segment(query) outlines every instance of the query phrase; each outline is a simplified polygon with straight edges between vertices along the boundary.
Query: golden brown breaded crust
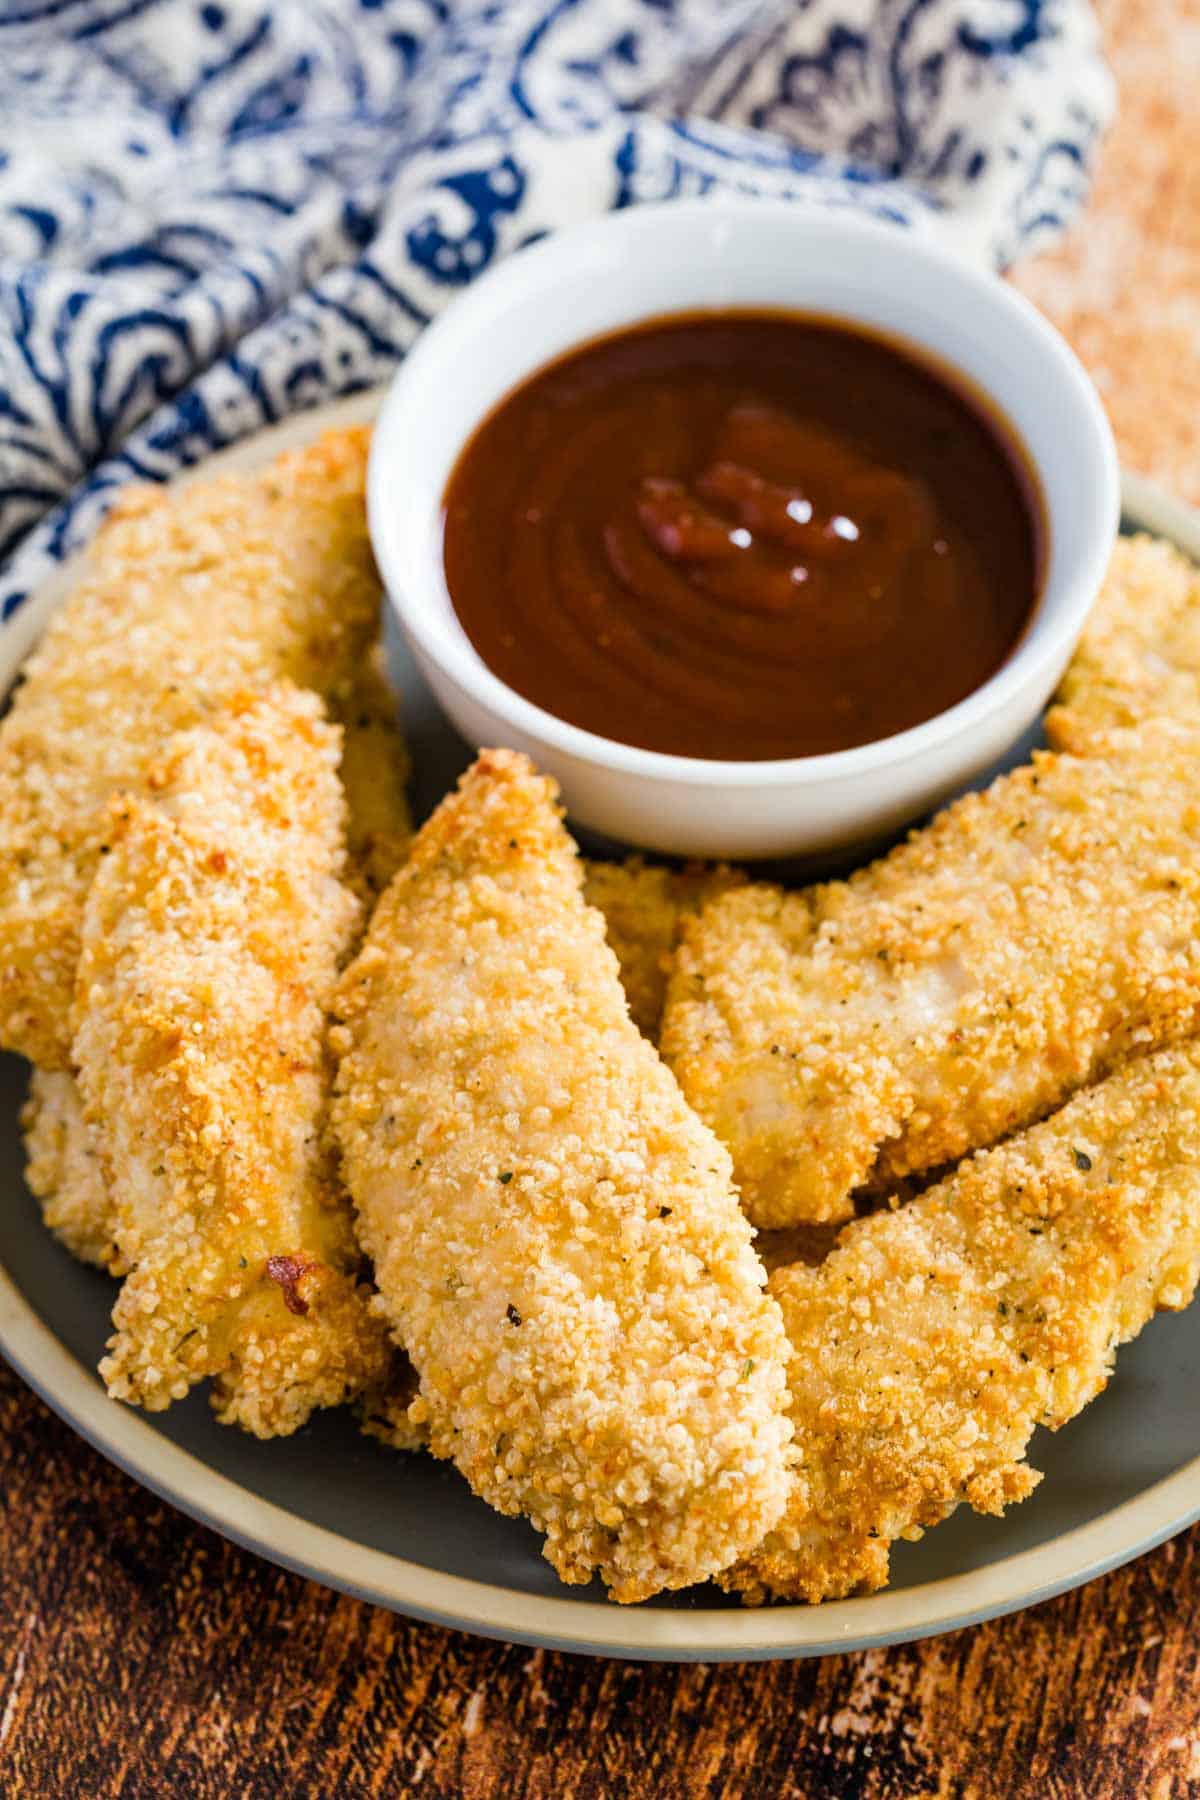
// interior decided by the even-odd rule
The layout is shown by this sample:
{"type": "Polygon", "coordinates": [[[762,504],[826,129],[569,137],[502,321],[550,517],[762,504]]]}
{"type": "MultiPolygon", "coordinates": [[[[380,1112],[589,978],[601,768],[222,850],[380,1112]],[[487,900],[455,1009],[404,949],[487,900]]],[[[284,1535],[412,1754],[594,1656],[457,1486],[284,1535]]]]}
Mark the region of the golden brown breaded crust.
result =
{"type": "MultiPolygon", "coordinates": [[[[405,793],[407,758],[391,692],[373,655],[346,695],[334,698],[330,711],[342,722],[343,744],[340,772],[348,804],[346,883],[369,907],[402,862],[412,835],[405,793]]],[[[633,857],[626,864],[588,864],[585,894],[606,913],[609,940],[621,963],[621,977],[635,1022],[653,1042],[679,921],[711,897],[746,879],[733,869],[695,865],[679,871],[648,867],[633,857]]],[[[25,1116],[29,1187],[42,1201],[44,1221],[74,1255],[104,1267],[115,1254],[113,1211],[70,1073],[34,1071],[25,1116]]],[[[387,1429],[365,1428],[399,1448],[411,1448],[413,1432],[402,1417],[412,1396],[373,1401],[375,1419],[388,1414],[387,1429]]]]}
{"type": "Polygon", "coordinates": [[[723,864],[691,863],[680,869],[648,865],[640,856],[633,856],[622,862],[590,862],[585,865],[584,898],[605,915],[607,940],[617,956],[631,1015],[642,1032],[654,1043],[657,1039],[669,973],[682,919],[701,910],[714,897],[746,881],[744,873],[723,864]]]}
{"type": "Polygon", "coordinates": [[[330,715],[342,728],[341,778],[347,801],[347,883],[368,908],[388,884],[406,856],[413,832],[406,790],[411,765],[399,722],[398,703],[386,675],[382,645],[377,642],[356,666],[347,684],[330,697],[330,715]]]}
{"type": "Polygon", "coordinates": [[[115,1333],[101,1371],[112,1395],[157,1411],[212,1375],[217,1415],[264,1437],[294,1431],[317,1406],[336,1404],[386,1376],[391,1349],[359,1283],[351,1214],[336,1178],[327,1132],[326,1006],[359,909],[337,877],[342,866],[344,803],[337,777],[338,733],[324,722],[318,697],[285,684],[237,699],[209,723],[178,735],[149,779],[157,799],[114,801],[109,849],[87,899],[76,997],[74,1050],[85,1110],[115,1205],[117,1246],[129,1269],[114,1310],[115,1333]]]}
{"type": "MultiPolygon", "coordinates": [[[[746,881],[744,873],[723,864],[690,863],[680,869],[652,866],[635,854],[622,862],[585,862],[584,898],[605,915],[607,941],[618,958],[620,978],[634,1023],[652,1043],[656,1040],[670,965],[683,916],[699,911],[712,897],[746,881]]],[[[407,1411],[416,1395],[416,1378],[406,1358],[401,1358],[395,1383],[364,1398],[357,1408],[364,1432],[400,1450],[426,1447],[427,1432],[410,1421],[407,1411]]],[[[812,1239],[799,1247],[796,1233],[775,1234],[785,1241],[765,1248],[761,1241],[755,1245],[768,1271],[773,1265],[768,1254],[791,1261],[809,1251],[818,1259],[832,1244],[833,1234],[816,1227],[812,1239]]],[[[348,835],[351,871],[355,863],[355,800],[371,783],[371,740],[365,742],[361,782],[346,779],[350,755],[350,707],[342,713],[347,734],[342,766],[351,811],[348,835]]],[[[378,893],[369,859],[364,870],[366,883],[347,877],[357,893],[369,901],[378,893]]]]}
{"type": "Polygon", "coordinates": [[[663,1048],[689,1100],[731,1150],[749,1216],[763,1227],[850,1217],[854,1188],[949,1163],[1047,1114],[1079,1086],[1102,1077],[1135,1052],[1184,1038],[1200,1026],[1200,806],[1196,788],[1197,737],[1148,727],[1113,739],[1110,759],[1037,754],[1032,764],[961,800],[889,855],[845,881],[790,896],[767,884],[735,890],[686,923],[664,1018],[663,1048]]]}
{"type": "Polygon", "coordinates": [[[31,1192],[41,1201],[44,1223],[78,1259],[117,1274],[124,1272],[115,1239],[115,1218],[100,1163],[84,1116],[75,1078],[69,1071],[43,1071],[35,1068],[31,1073],[29,1095],[21,1116],[27,1156],[26,1181],[31,1192]]]}
{"type": "Polygon", "coordinates": [[[326,693],[343,686],[376,632],[380,591],[367,536],[363,489],[368,433],[335,432],[251,475],[228,475],[170,490],[138,489],[124,495],[94,541],[89,572],[60,609],[28,664],[0,733],[0,1041],[45,1068],[68,1067],[70,1003],[83,904],[103,846],[106,802],[117,790],[137,786],[169,735],[206,717],[236,690],[284,677],[326,693]]]}
{"type": "Polygon", "coordinates": [[[905,1206],[849,1225],[822,1267],[781,1269],[771,1279],[794,1347],[789,1382],[801,1477],[795,1504],[755,1554],[722,1580],[755,1600],[770,1595],[815,1601],[885,1584],[891,1542],[941,1522],[962,1500],[988,1514],[1028,1495],[1040,1477],[1024,1460],[1035,1424],[1058,1428],[1079,1412],[1107,1383],[1118,1346],[1136,1336],[1156,1310],[1187,1305],[1200,1271],[1200,1045],[1194,1042],[1138,1061],[1075,1098],[1052,1118],[962,1165],[954,1175],[905,1206]]]}
{"type": "MultiPolygon", "coordinates": [[[[382,669],[378,645],[364,659],[330,709],[342,724],[342,752],[339,770],[347,801],[347,859],[343,879],[369,907],[403,860],[412,832],[405,791],[408,760],[393,698],[382,669]]],[[[75,1256],[122,1273],[115,1244],[115,1214],[82,1113],[71,1072],[34,1070],[24,1120],[28,1158],[27,1181],[40,1200],[45,1223],[75,1256]]]]}
{"type": "MultiPolygon", "coordinates": [[[[605,914],[607,939],[618,958],[620,977],[634,1022],[651,1042],[655,1041],[681,917],[701,909],[708,899],[746,880],[745,874],[727,866],[692,863],[680,869],[650,866],[634,855],[621,863],[585,862],[584,897],[605,914]]],[[[363,1430],[394,1448],[408,1450],[427,1446],[427,1432],[410,1421],[408,1410],[416,1394],[416,1379],[407,1358],[400,1357],[394,1382],[364,1397],[356,1406],[363,1430]]],[[[360,780],[349,778],[351,709],[347,707],[342,769],[349,804],[350,885],[369,903],[404,858],[400,853],[380,884],[368,836],[355,830],[355,802],[372,788],[372,741],[365,739],[360,780]],[[367,855],[360,848],[358,861],[364,878],[354,880],[355,848],[366,841],[367,855]]],[[[780,1233],[786,1243],[769,1246],[778,1259],[794,1260],[803,1253],[793,1233],[780,1233]]],[[[831,1247],[833,1235],[818,1227],[804,1248],[816,1256],[831,1247]]],[[[381,841],[407,846],[410,838],[395,830],[381,841]]],[[[755,1246],[769,1270],[768,1249],[760,1242],[755,1246]]],[[[378,747],[380,761],[387,755],[386,741],[378,747]]]]}
{"type": "Polygon", "coordinates": [[[1053,747],[1086,755],[1104,747],[1108,732],[1161,716],[1200,730],[1200,570],[1171,543],[1142,534],[1118,541],[1098,600],[1045,723],[1053,747]]]}
{"type": "Polygon", "coordinates": [[[631,1022],[601,915],[582,901],[579,860],[556,812],[553,787],[514,752],[487,751],[415,839],[410,858],[377,907],[364,948],[340,985],[340,1066],[334,1115],[364,1245],[372,1257],[384,1309],[417,1368],[421,1386],[412,1421],[428,1420],[434,1454],[453,1459],[478,1493],[504,1514],[526,1513],[547,1537],[546,1555],[566,1582],[585,1582],[597,1570],[621,1601],[703,1580],[757,1543],[783,1504],[788,1454],[783,1404],[786,1345],[719,1145],[686,1107],[670,1074],[631,1022]]]}
{"type": "MultiPolygon", "coordinates": [[[[585,863],[585,898],[605,914],[608,941],[620,963],[620,977],[633,1020],[651,1041],[655,1039],[680,920],[686,914],[699,910],[710,897],[746,880],[744,874],[726,866],[692,863],[679,870],[649,866],[637,855],[621,863],[585,863]]],[[[389,758],[388,740],[364,739],[359,779],[354,778],[351,753],[352,708],[344,710],[346,736],[342,767],[349,805],[349,884],[370,903],[402,861],[411,836],[395,829],[378,833],[374,842],[402,846],[389,869],[385,860],[373,855],[370,833],[355,830],[356,799],[369,821],[375,762],[389,758]],[[353,879],[356,859],[363,877],[353,879]]],[[[426,1428],[413,1424],[408,1412],[417,1390],[416,1377],[406,1357],[399,1356],[395,1380],[363,1397],[356,1407],[363,1431],[394,1448],[408,1450],[427,1447],[426,1428]]],[[[799,1254],[791,1233],[787,1235],[788,1261],[799,1254]]],[[[389,766],[403,766],[393,750],[389,766]]]]}

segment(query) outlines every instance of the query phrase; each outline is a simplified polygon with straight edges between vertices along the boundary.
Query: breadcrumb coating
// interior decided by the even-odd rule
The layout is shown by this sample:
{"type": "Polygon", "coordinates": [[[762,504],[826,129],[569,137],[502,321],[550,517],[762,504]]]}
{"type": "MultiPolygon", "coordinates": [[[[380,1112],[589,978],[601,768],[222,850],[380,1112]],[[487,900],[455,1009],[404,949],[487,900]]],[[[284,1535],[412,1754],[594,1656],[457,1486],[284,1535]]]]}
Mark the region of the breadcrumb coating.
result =
{"type": "Polygon", "coordinates": [[[1200,730],[1200,570],[1170,542],[1140,534],[1117,542],[1104,585],[1045,724],[1052,747],[1086,755],[1103,748],[1110,730],[1134,726],[1161,716],[1200,730]]]}
{"type": "Polygon", "coordinates": [[[771,1277],[793,1347],[789,1384],[799,1463],[795,1499],[760,1549],[721,1580],[756,1601],[768,1595],[814,1601],[880,1588],[887,1581],[890,1544],[939,1523],[962,1501],[989,1515],[1028,1495],[1041,1477],[1024,1460],[1033,1428],[1063,1426],[1107,1385],[1118,1346],[1134,1338],[1157,1310],[1188,1305],[1200,1271],[1200,1045],[1192,1043],[1135,1062],[1008,1143],[967,1160],[956,1173],[909,1204],[851,1224],[819,1270],[797,1265],[771,1277]]]}
{"type": "Polygon", "coordinates": [[[85,1111],[115,1205],[117,1246],[128,1270],[113,1312],[115,1332],[100,1371],[112,1396],[158,1411],[210,1375],[217,1416],[263,1437],[294,1431],[317,1406],[337,1404],[387,1376],[391,1347],[359,1281],[351,1211],[336,1178],[327,1126],[326,1006],[358,916],[357,902],[337,878],[343,862],[344,801],[337,777],[338,732],[324,722],[318,697],[281,683],[263,693],[240,696],[210,722],[178,735],[148,779],[155,800],[132,796],[111,804],[109,847],[86,904],[76,998],[74,1050],[85,1111]]]}
{"type": "Polygon", "coordinates": [[[1107,759],[1038,753],[1030,764],[954,804],[892,853],[849,878],[795,895],[761,883],[732,891],[685,925],[664,1019],[663,1049],[692,1105],[730,1149],[749,1216],[762,1227],[850,1218],[854,1189],[949,1164],[1050,1112],[1079,1087],[1106,1075],[1133,1053],[1185,1038],[1200,1026],[1200,812],[1195,773],[1200,744],[1191,734],[1146,728],[1113,736],[1107,759]]]}
{"type": "MultiPolygon", "coordinates": [[[[584,898],[605,914],[607,939],[618,958],[620,977],[633,1020],[652,1043],[656,1036],[681,917],[699,910],[710,897],[746,880],[744,874],[725,865],[688,864],[680,870],[646,865],[642,858],[633,855],[621,863],[585,862],[584,898]]],[[[417,1393],[416,1377],[406,1357],[398,1357],[394,1381],[362,1398],[357,1408],[364,1432],[402,1451],[426,1447],[427,1432],[410,1421],[408,1410],[417,1393]]],[[[797,1233],[780,1233],[780,1244],[756,1245],[767,1269],[773,1266],[770,1256],[789,1261],[808,1253],[818,1260],[832,1244],[832,1235],[816,1227],[812,1239],[800,1245],[797,1233]]],[[[371,901],[402,859],[400,855],[380,883],[373,879],[371,862],[360,854],[360,865],[365,864],[365,881],[346,877],[361,897],[371,901]]],[[[349,741],[341,764],[350,807],[350,868],[354,870],[356,783],[347,779],[349,741]]],[[[408,837],[394,831],[390,841],[407,845],[408,837]]]]}
{"type": "MultiPolygon", "coordinates": [[[[682,916],[699,910],[710,897],[746,880],[745,874],[724,865],[689,864],[681,869],[648,866],[638,855],[619,863],[585,862],[584,898],[605,914],[607,941],[618,957],[620,977],[633,1020],[652,1043],[656,1039],[668,974],[682,916]]],[[[394,1382],[363,1397],[357,1408],[364,1432],[402,1451],[427,1446],[427,1432],[410,1421],[408,1410],[416,1394],[416,1377],[406,1357],[399,1357],[394,1382]]],[[[778,1245],[755,1244],[767,1270],[774,1266],[769,1257],[790,1261],[809,1253],[818,1260],[832,1244],[832,1234],[816,1227],[811,1240],[800,1244],[798,1233],[780,1233],[778,1245]]],[[[359,896],[371,901],[379,891],[368,862],[365,881],[346,877],[359,896]]],[[[351,814],[348,838],[354,867],[356,785],[350,780],[346,785],[351,814]]],[[[341,763],[344,781],[349,760],[348,747],[341,763]]]]}
{"type": "MultiPolygon", "coordinates": [[[[343,693],[335,696],[330,710],[342,724],[341,778],[347,801],[347,857],[345,883],[369,907],[402,862],[412,835],[405,789],[409,761],[396,714],[396,703],[383,673],[381,651],[377,645],[354,671],[343,693]]],[[[73,1255],[117,1274],[122,1272],[115,1241],[115,1212],[82,1113],[72,1073],[33,1070],[28,1103],[22,1115],[28,1161],[26,1178],[31,1191],[40,1199],[45,1223],[73,1255]]]]}
{"type": "Polygon", "coordinates": [[[344,880],[368,909],[401,865],[411,843],[412,825],[406,790],[410,769],[409,757],[399,723],[398,702],[386,675],[382,645],[376,642],[354,668],[345,686],[330,697],[331,716],[342,728],[340,775],[347,802],[347,860],[344,880]]]}
{"type": "Polygon", "coordinates": [[[559,819],[554,788],[514,752],[487,751],[417,836],[409,860],[377,907],[364,948],[341,983],[334,1043],[341,1056],[334,1115],[363,1244],[373,1259],[383,1309],[419,1373],[413,1423],[427,1422],[434,1454],[454,1460],[476,1492],[505,1514],[525,1513],[546,1536],[545,1553],[565,1582],[584,1582],[598,1571],[619,1601],[704,1580],[758,1543],[783,1506],[789,1453],[784,1406],[785,1339],[732,1187],[728,1157],[684,1103],[670,1074],[630,1019],[601,915],[583,902],[579,858],[559,819]]]}
{"type": "MultiPolygon", "coordinates": [[[[411,823],[405,792],[409,760],[378,647],[356,673],[346,695],[335,696],[330,709],[344,731],[340,773],[348,805],[346,883],[369,908],[401,864],[411,841],[411,823]]],[[[680,921],[716,895],[746,880],[742,873],[723,865],[691,864],[680,870],[647,866],[636,856],[621,864],[586,863],[585,897],[605,914],[608,940],[616,953],[630,1011],[642,1032],[654,1042],[680,921]]],[[[23,1121],[28,1157],[27,1182],[43,1203],[43,1220],[74,1255],[107,1268],[115,1254],[113,1211],[79,1106],[72,1075],[34,1071],[23,1121]]],[[[400,1447],[411,1447],[410,1431],[399,1419],[409,1400],[376,1404],[376,1414],[396,1414],[386,1431],[371,1432],[400,1447]]]]}
{"type": "Polygon", "coordinates": [[[115,1238],[115,1212],[83,1111],[75,1076],[67,1071],[45,1071],[32,1069],[29,1094],[21,1115],[27,1155],[26,1182],[31,1192],[41,1201],[44,1223],[79,1260],[120,1275],[124,1270],[115,1238]]]}
{"type": "MultiPolygon", "coordinates": [[[[403,861],[412,833],[404,790],[408,758],[396,718],[394,701],[376,657],[370,657],[345,697],[335,697],[331,711],[342,721],[343,745],[340,772],[348,804],[346,884],[369,906],[403,861]]],[[[621,977],[635,1022],[653,1042],[680,918],[745,878],[732,869],[694,865],[680,871],[648,867],[635,857],[624,864],[588,864],[585,894],[606,915],[609,940],[621,963],[621,977]]],[[[23,1122],[28,1160],[25,1179],[41,1202],[44,1221],[70,1252],[85,1261],[121,1274],[115,1243],[115,1216],[70,1072],[33,1071],[23,1122]]],[[[373,1399],[375,1423],[387,1413],[387,1430],[366,1429],[401,1447],[412,1447],[412,1432],[402,1417],[412,1394],[403,1399],[373,1399]]]]}
{"type": "Polygon", "coordinates": [[[680,869],[648,865],[638,855],[621,862],[591,862],[585,865],[585,899],[605,914],[608,941],[617,956],[631,1014],[642,1033],[655,1043],[658,1034],[670,970],[682,919],[701,910],[712,898],[746,881],[745,874],[724,864],[710,865],[694,861],[680,869]]]}
{"type": "MultiPolygon", "coordinates": [[[[340,772],[348,804],[346,884],[369,907],[402,863],[412,836],[404,786],[409,765],[390,690],[376,659],[370,658],[345,699],[333,701],[332,712],[344,722],[340,772]]],[[[608,940],[617,955],[630,1012],[645,1035],[654,1041],[680,919],[746,878],[734,869],[693,864],[682,870],[650,868],[633,856],[625,864],[586,864],[585,896],[605,913],[608,940]]],[[[22,1122],[26,1137],[28,1186],[43,1201],[43,1220],[75,1256],[116,1273],[115,1218],[70,1073],[34,1071],[22,1122]]],[[[367,1429],[399,1447],[411,1447],[411,1433],[400,1417],[412,1394],[402,1401],[375,1400],[376,1421],[386,1411],[390,1421],[386,1430],[367,1429]]]]}
{"type": "Polygon", "coordinates": [[[69,1067],[69,1008],[79,949],[79,922],[107,829],[106,802],[116,791],[137,786],[169,735],[207,717],[236,691],[284,677],[327,694],[344,687],[377,630],[380,590],[367,535],[364,496],[367,431],[332,432],[254,474],[221,476],[175,489],[136,489],[125,494],[93,542],[89,572],[55,615],[27,665],[0,733],[0,1041],[46,1069],[69,1067]]]}

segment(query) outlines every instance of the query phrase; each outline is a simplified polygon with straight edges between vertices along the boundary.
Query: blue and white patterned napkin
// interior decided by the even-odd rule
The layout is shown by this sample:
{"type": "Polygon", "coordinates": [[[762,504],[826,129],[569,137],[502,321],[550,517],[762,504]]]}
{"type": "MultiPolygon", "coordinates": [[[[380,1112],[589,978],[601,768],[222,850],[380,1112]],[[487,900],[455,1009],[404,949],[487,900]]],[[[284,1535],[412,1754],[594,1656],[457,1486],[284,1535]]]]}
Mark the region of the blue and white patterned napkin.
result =
{"type": "Polygon", "coordinates": [[[383,380],[432,314],[496,257],[576,217],[647,199],[735,190],[859,208],[914,228],[948,232],[966,254],[1002,265],[1053,238],[1078,208],[1113,95],[1086,0],[0,0],[0,560],[0,616],[7,618],[49,566],[87,536],[117,485],[136,477],[160,478],[285,413],[383,380]]]}

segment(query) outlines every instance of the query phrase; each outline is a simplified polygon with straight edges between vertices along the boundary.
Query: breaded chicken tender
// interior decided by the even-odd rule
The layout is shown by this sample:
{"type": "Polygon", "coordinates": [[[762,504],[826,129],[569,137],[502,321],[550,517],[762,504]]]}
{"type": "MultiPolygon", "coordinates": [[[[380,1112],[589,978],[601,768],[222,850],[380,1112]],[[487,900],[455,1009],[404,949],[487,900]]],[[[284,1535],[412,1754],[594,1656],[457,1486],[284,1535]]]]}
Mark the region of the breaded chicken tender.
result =
{"type": "Polygon", "coordinates": [[[1168,541],[1140,535],[1117,542],[1103,588],[1045,725],[1052,746],[1084,755],[1104,747],[1109,732],[1162,716],[1200,731],[1200,570],[1168,541]]]}
{"type": "MultiPolygon", "coordinates": [[[[342,724],[341,778],[347,801],[347,861],[343,877],[346,883],[369,907],[402,862],[412,835],[405,788],[409,763],[391,692],[384,675],[378,645],[352,673],[343,692],[333,697],[330,710],[342,724]]],[[[25,1179],[41,1202],[44,1221],[73,1255],[118,1274],[122,1272],[115,1241],[115,1211],[82,1113],[72,1073],[34,1070],[22,1119],[28,1160],[25,1179]]]]}
{"type": "Polygon", "coordinates": [[[690,1103],[729,1148],[749,1216],[762,1228],[849,1218],[853,1190],[948,1164],[1049,1113],[1080,1086],[1106,1075],[1134,1052],[1180,1040],[1200,1027],[1200,807],[1196,779],[1200,741],[1192,734],[1145,730],[1114,738],[1108,759],[1041,754],[985,791],[960,800],[887,856],[846,880],[792,895],[765,883],[734,890],[685,924],[664,1018],[663,1049],[690,1103]]]}
{"type": "MultiPolygon", "coordinates": [[[[385,680],[373,659],[364,665],[365,677],[332,710],[343,722],[343,750],[340,770],[348,806],[346,883],[369,907],[401,864],[412,836],[404,789],[407,755],[385,680]]],[[[679,921],[711,897],[746,879],[734,870],[696,864],[680,871],[648,867],[635,857],[622,864],[586,864],[585,896],[606,915],[608,941],[616,952],[630,1012],[644,1034],[654,1041],[679,921]]],[[[110,1268],[115,1255],[113,1206],[100,1173],[71,1073],[34,1070],[23,1120],[28,1160],[26,1182],[43,1202],[43,1220],[71,1252],[84,1261],[110,1268]]],[[[387,1426],[374,1433],[406,1443],[408,1430],[398,1419],[403,1407],[379,1401],[375,1425],[387,1414],[387,1426]]]]}
{"type": "Polygon", "coordinates": [[[672,1077],[631,1021],[601,915],[582,901],[580,864],[554,804],[554,788],[514,752],[487,751],[417,836],[409,859],[377,907],[364,947],[339,988],[339,1071],[334,1116],[364,1246],[372,1257],[383,1311],[414,1362],[421,1389],[409,1417],[428,1424],[433,1453],[454,1460],[476,1492],[505,1514],[525,1513],[546,1536],[545,1553],[565,1582],[585,1582],[597,1571],[622,1602],[703,1580],[750,1550],[778,1516],[786,1492],[789,1430],[784,1415],[785,1338],[732,1187],[728,1156],[684,1104],[672,1077]]]}
{"type": "Polygon", "coordinates": [[[27,1155],[26,1182],[31,1192],[41,1201],[45,1224],[77,1259],[117,1274],[124,1273],[115,1238],[116,1224],[115,1210],[83,1111],[75,1077],[71,1072],[34,1070],[21,1120],[27,1155]]]}
{"type": "Polygon", "coordinates": [[[363,491],[368,435],[357,430],[330,434],[250,475],[228,475],[169,490],[143,488],[124,495],[94,541],[89,572],[54,617],[25,671],[0,732],[0,1043],[50,1070],[69,1067],[69,1013],[83,905],[104,845],[107,800],[118,790],[137,786],[170,734],[205,718],[234,692],[284,677],[327,694],[344,689],[377,632],[380,589],[368,542],[363,491]]]}
{"type": "Polygon", "coordinates": [[[1200,1046],[1194,1042],[1135,1062],[1008,1143],[977,1155],[909,1205],[850,1224],[821,1268],[793,1267],[771,1277],[793,1347],[789,1383],[799,1462],[794,1501],[758,1551],[721,1579],[754,1600],[768,1595],[814,1601],[881,1587],[887,1581],[890,1544],[940,1522],[962,1501],[987,1514],[1026,1497],[1040,1478],[1024,1459],[1034,1426],[1062,1427],[1106,1386],[1118,1347],[1136,1336],[1158,1308],[1181,1309],[1192,1298],[1200,1268],[1200,1046]]]}
{"type": "Polygon", "coordinates": [[[317,1406],[333,1405],[386,1378],[392,1350],[357,1278],[359,1256],[327,1129],[326,1006],[358,916],[357,903],[338,878],[343,862],[344,801],[337,777],[338,733],[324,721],[318,697],[285,684],[237,698],[207,723],[178,735],[148,781],[157,798],[113,802],[109,847],[86,904],[76,996],[74,1049],[85,1113],[114,1202],[118,1251],[128,1270],[113,1312],[115,1332],[100,1370],[111,1395],[158,1411],[211,1375],[217,1416],[265,1437],[294,1431],[317,1406]]]}
{"type": "Polygon", "coordinates": [[[621,862],[590,862],[585,865],[584,894],[588,903],[604,912],[608,942],[617,956],[631,1016],[646,1038],[657,1041],[670,968],[683,918],[701,910],[712,898],[747,880],[743,873],[723,864],[691,863],[679,869],[649,865],[638,855],[621,862]]]}

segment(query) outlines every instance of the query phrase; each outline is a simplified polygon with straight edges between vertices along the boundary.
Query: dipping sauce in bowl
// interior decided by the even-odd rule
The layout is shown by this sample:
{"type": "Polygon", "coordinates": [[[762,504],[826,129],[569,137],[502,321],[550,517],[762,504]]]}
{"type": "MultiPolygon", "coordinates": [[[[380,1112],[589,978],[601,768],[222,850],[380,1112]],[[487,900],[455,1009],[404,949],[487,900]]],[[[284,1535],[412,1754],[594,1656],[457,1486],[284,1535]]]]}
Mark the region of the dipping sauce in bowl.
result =
{"type": "Polygon", "coordinates": [[[940,714],[989,680],[1015,647],[1038,599],[1045,539],[1040,497],[1014,437],[964,386],[896,344],[840,323],[782,312],[701,312],[654,320],[591,342],[543,368],[503,399],[477,429],[454,465],[444,496],[444,569],[453,610],[482,660],[515,691],[562,719],[613,740],[670,754],[747,762],[822,754],[886,738],[940,714]]]}

